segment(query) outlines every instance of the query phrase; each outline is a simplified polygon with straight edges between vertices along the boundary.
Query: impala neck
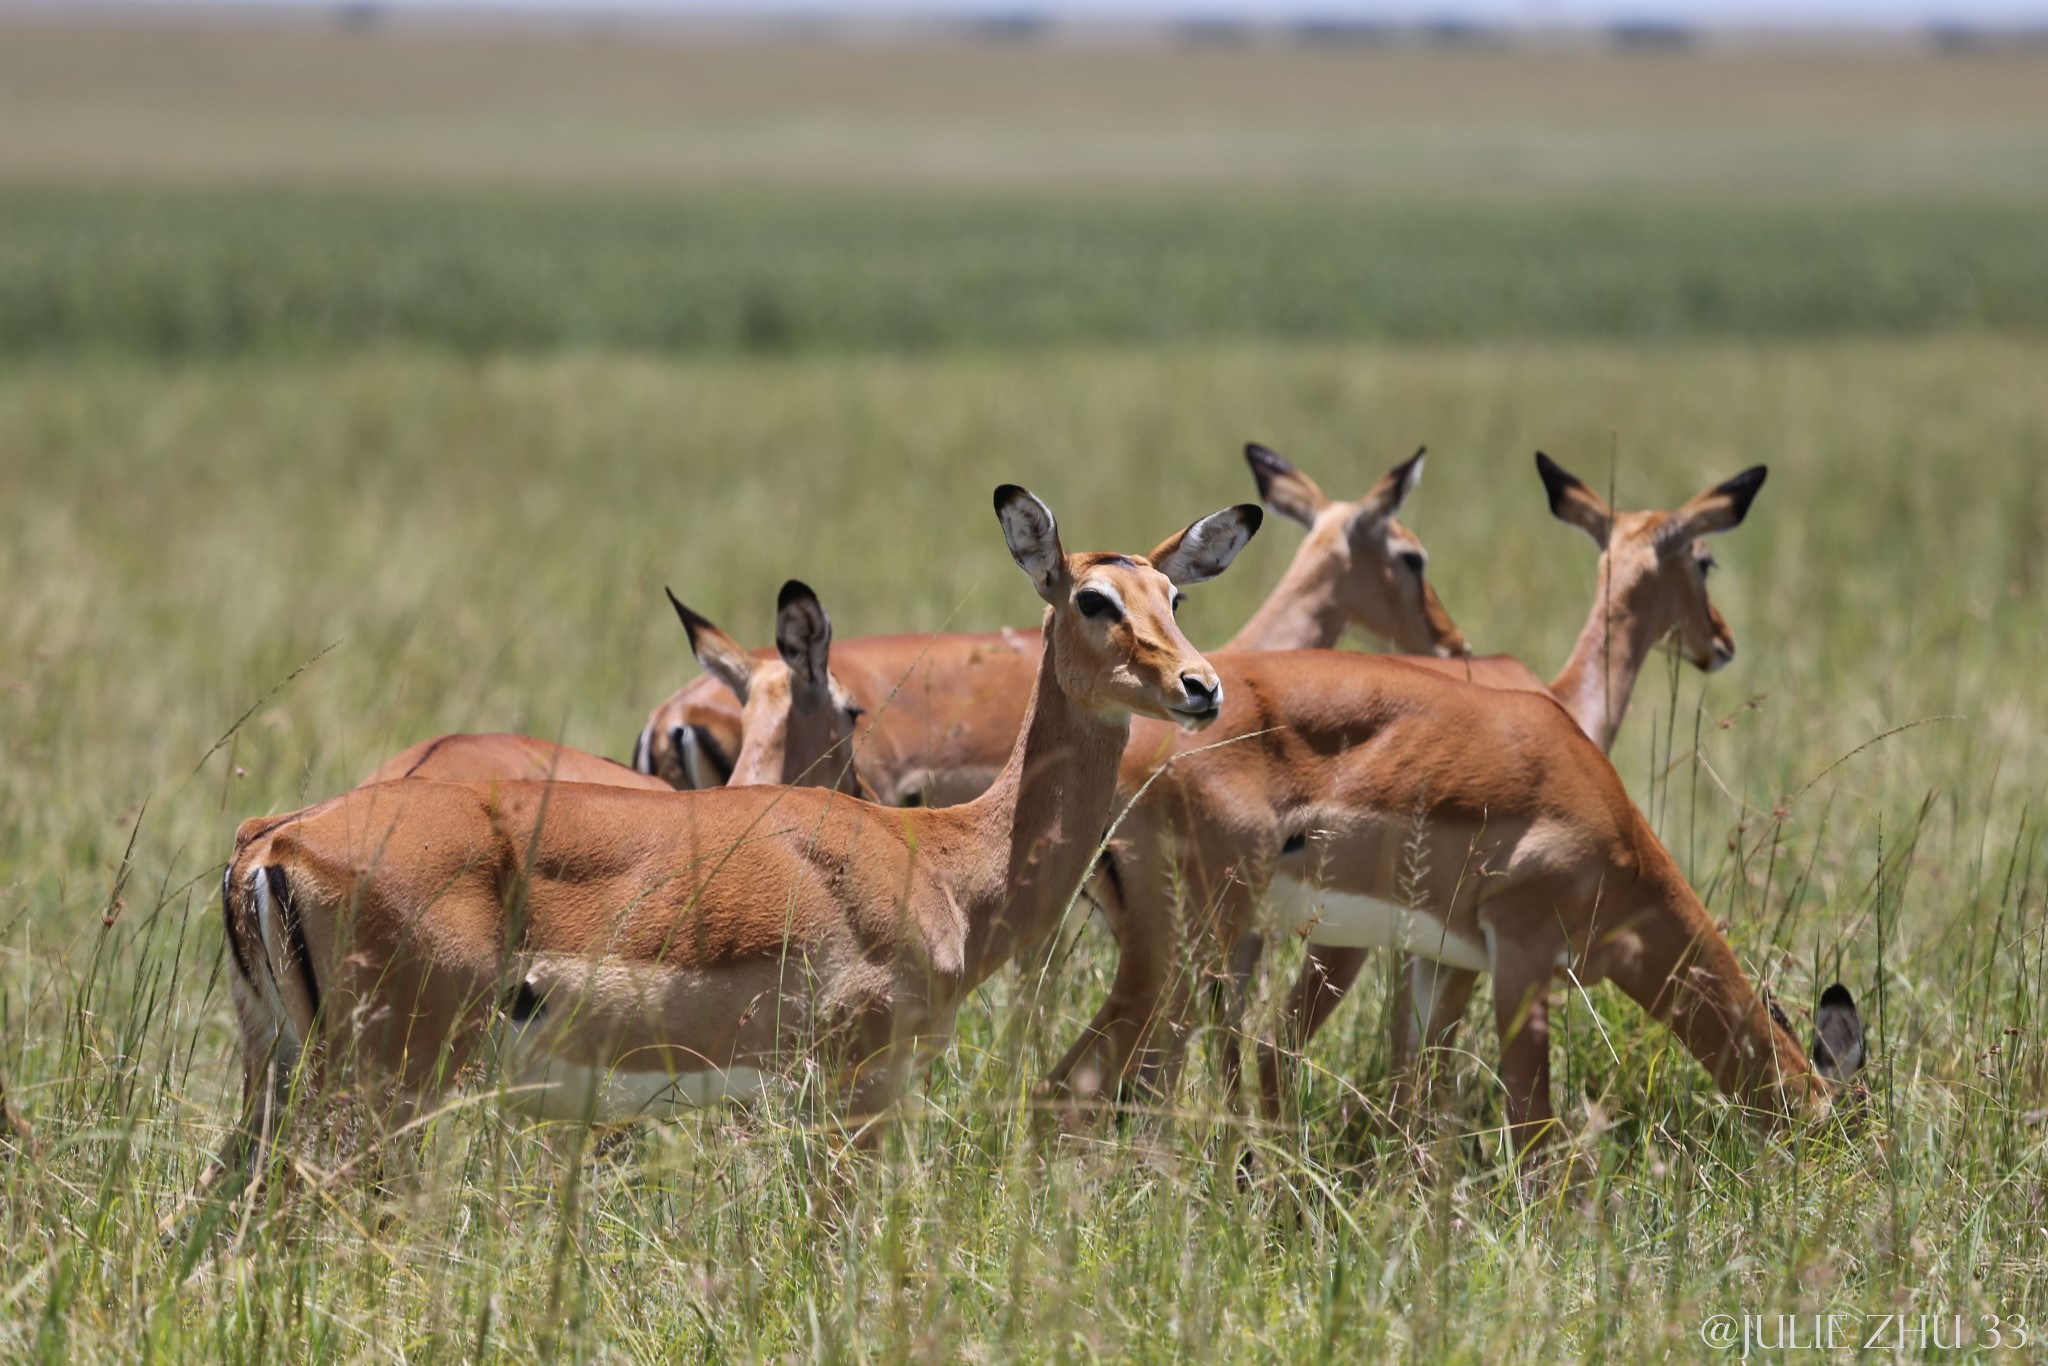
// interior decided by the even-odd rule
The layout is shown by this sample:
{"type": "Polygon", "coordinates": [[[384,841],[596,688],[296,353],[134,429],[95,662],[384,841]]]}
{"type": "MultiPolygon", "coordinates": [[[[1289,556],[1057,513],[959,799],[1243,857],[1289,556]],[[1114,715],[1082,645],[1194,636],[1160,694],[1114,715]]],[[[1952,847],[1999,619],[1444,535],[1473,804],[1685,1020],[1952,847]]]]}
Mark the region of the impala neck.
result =
{"type": "Polygon", "coordinates": [[[1350,546],[1343,534],[1324,536],[1315,527],[1299,547],[1286,572],[1242,629],[1220,648],[1227,650],[1274,651],[1332,648],[1340,642],[1348,623],[1348,614],[1339,592],[1349,568],[1350,546]]]}
{"type": "Polygon", "coordinates": [[[1608,561],[1603,554],[1596,601],[1565,666],[1549,685],[1550,691],[1603,751],[1610,750],[1626,713],[1637,680],[1664,632],[1631,602],[1627,586],[1610,586],[1608,561]]]}
{"type": "Polygon", "coordinates": [[[1667,1023],[1725,1093],[1772,1115],[1794,1114],[1828,1094],[1828,1084],[1815,1072],[1799,1043],[1775,1020],[1701,902],[1671,860],[1645,828],[1642,838],[1659,850],[1646,880],[1652,897],[1625,936],[1629,951],[1607,974],[1654,1016],[1667,1023]]]}
{"type": "Polygon", "coordinates": [[[964,969],[966,986],[977,984],[1019,952],[1043,941],[1054,930],[1091,870],[1115,808],[1119,767],[1130,728],[1128,713],[1102,715],[1077,706],[1060,687],[1052,614],[1048,611],[1038,672],[1019,734],[1005,766],[987,792],[959,810],[981,831],[992,857],[978,894],[960,898],[968,923],[964,969]]]}

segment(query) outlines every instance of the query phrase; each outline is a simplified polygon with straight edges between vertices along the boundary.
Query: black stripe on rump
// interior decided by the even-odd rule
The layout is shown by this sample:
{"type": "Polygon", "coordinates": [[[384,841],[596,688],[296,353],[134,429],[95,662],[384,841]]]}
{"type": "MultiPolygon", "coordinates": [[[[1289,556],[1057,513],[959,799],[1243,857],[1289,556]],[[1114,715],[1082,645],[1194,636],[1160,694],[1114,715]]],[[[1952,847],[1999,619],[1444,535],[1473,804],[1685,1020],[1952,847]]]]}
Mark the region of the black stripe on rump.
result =
{"type": "Polygon", "coordinates": [[[310,949],[293,902],[285,872],[281,866],[272,865],[263,870],[269,881],[271,893],[280,908],[280,918],[290,954],[300,976],[310,1004],[309,1017],[317,1017],[320,1004],[320,995],[310,949]]]}
{"type": "Polygon", "coordinates": [[[243,952],[236,924],[236,913],[233,901],[233,885],[234,863],[231,859],[223,872],[221,900],[225,933],[231,956],[240,978],[251,986],[256,985],[243,952]]]}

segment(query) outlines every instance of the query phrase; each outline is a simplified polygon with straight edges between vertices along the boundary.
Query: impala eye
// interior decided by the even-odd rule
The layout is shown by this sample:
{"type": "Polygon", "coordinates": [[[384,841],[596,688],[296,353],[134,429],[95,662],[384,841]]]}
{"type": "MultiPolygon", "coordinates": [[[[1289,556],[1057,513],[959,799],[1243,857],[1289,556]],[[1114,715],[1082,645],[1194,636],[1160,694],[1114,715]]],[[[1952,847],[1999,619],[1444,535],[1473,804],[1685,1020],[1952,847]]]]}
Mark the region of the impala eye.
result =
{"type": "Polygon", "coordinates": [[[1114,620],[1116,613],[1116,607],[1106,595],[1093,590],[1083,589],[1075,595],[1075,603],[1085,617],[1095,619],[1107,616],[1114,620]]]}
{"type": "Polygon", "coordinates": [[[1409,551],[1401,553],[1399,557],[1402,563],[1411,571],[1418,576],[1422,575],[1426,569],[1427,563],[1427,555],[1420,551],[1409,551]]]}
{"type": "Polygon", "coordinates": [[[866,709],[857,703],[847,703],[844,709],[847,718],[851,721],[856,721],[867,714],[866,709]]]}
{"type": "Polygon", "coordinates": [[[1184,595],[1176,592],[1171,600],[1170,606],[1173,613],[1177,614],[1184,601],[1184,595]]]}
{"type": "Polygon", "coordinates": [[[1698,556],[1698,564],[1703,577],[1710,574],[1719,564],[1711,553],[1698,556]]]}

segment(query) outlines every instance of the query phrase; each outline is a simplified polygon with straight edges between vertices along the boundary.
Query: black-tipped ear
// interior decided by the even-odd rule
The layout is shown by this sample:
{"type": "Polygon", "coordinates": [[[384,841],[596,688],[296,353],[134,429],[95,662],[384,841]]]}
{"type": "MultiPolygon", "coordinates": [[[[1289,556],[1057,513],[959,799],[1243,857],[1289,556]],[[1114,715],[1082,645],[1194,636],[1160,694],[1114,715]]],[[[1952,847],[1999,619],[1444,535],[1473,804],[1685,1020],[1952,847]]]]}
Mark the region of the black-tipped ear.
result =
{"type": "Polygon", "coordinates": [[[1388,471],[1360,503],[1360,512],[1353,520],[1353,530],[1360,529],[1363,524],[1383,520],[1394,515],[1421,481],[1427,449],[1424,445],[1410,457],[1388,471]]]}
{"type": "Polygon", "coordinates": [[[1405,461],[1396,466],[1390,473],[1397,478],[1404,498],[1419,485],[1428,449],[1426,445],[1419,445],[1415,452],[1405,461]]]}
{"type": "Polygon", "coordinates": [[[1866,1059],[1865,1030],[1851,993],[1841,983],[1834,983],[1822,993],[1815,1015],[1816,1033],[1811,1052],[1814,1067],[1826,1079],[1839,1083],[1850,1081],[1863,1066],[1866,1059]]]}
{"type": "Polygon", "coordinates": [[[811,689],[824,688],[828,678],[831,627],[829,619],[813,591],[803,582],[792,579],[784,584],[778,596],[776,638],[778,652],[796,680],[811,689]]]}
{"type": "Polygon", "coordinates": [[[664,589],[688,635],[692,653],[706,670],[729,687],[743,704],[747,699],[751,680],[752,662],[745,650],[714,624],[682,603],[669,589],[664,589]]]}
{"type": "Polygon", "coordinates": [[[1538,450],[1535,457],[1539,474],[1543,481],[1553,516],[1583,530],[1605,550],[1611,530],[1612,513],[1608,505],[1581,480],[1564,469],[1544,453],[1538,450]]]}
{"type": "Polygon", "coordinates": [[[665,586],[664,591],[673,608],[684,627],[693,653],[697,650],[699,632],[712,624],[708,620],[685,605],[676,597],[671,589],[665,586]]]}
{"type": "Polygon", "coordinates": [[[1718,485],[1716,491],[1730,498],[1735,522],[1739,523],[1746,514],[1751,503],[1767,479],[1768,467],[1760,464],[1750,468],[1718,485]]]}
{"type": "Polygon", "coordinates": [[[1767,478],[1768,466],[1758,464],[1719,484],[1712,492],[1727,501],[1726,525],[1717,529],[1729,529],[1743,522],[1751,505],[1767,478]]]}
{"type": "Polygon", "coordinates": [[[1222,573],[1258,530],[1263,520],[1263,510],[1256,504],[1240,504],[1204,518],[1163,541],[1148,554],[1148,561],[1177,586],[1189,586],[1207,581],[1222,573]]]}
{"type": "Polygon", "coordinates": [[[1280,454],[1258,442],[1247,442],[1244,448],[1244,454],[1262,493],[1273,478],[1293,473],[1296,469],[1280,454]]]}
{"type": "Polygon", "coordinates": [[[1544,452],[1539,451],[1534,454],[1539,475],[1545,487],[1552,514],[1561,517],[1564,501],[1570,490],[1585,487],[1582,481],[1558,464],[1544,452]]]}
{"type": "Polygon", "coordinates": [[[1742,522],[1767,476],[1767,466],[1757,465],[1694,497],[1676,512],[1660,534],[1675,544],[1689,542],[1697,537],[1725,532],[1734,528],[1742,522]]]}
{"type": "Polygon", "coordinates": [[[1318,513],[1329,503],[1327,497],[1316,483],[1274,450],[1255,442],[1246,444],[1245,457],[1254,477],[1261,500],[1281,514],[1306,526],[1312,526],[1318,513]]]}
{"type": "Polygon", "coordinates": [[[1027,490],[1012,483],[997,487],[993,503],[1014,561],[1029,577],[1040,596],[1050,604],[1061,601],[1068,576],[1065,553],[1060,543],[1056,522],[1048,506],[1027,490]]]}

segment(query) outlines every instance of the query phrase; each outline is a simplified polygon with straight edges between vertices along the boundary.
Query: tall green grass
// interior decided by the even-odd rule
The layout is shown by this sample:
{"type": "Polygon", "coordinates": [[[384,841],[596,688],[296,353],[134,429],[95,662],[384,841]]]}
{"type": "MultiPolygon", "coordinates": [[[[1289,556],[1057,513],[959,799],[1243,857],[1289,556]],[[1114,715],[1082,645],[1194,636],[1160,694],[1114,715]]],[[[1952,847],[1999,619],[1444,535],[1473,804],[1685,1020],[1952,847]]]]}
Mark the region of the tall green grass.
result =
{"type": "MultiPolygon", "coordinates": [[[[22,1359],[734,1358],[1688,1360],[1708,1314],[1836,1311],[2048,1315],[2042,999],[2048,975],[2044,593],[2048,400],[2038,342],[1951,335],[1917,341],[1718,345],[1273,346],[859,358],[462,357],[431,349],[166,367],[121,356],[16,364],[0,392],[0,1080],[35,1137],[0,1151],[0,1355],[22,1359]],[[1873,1028],[1872,1101],[1859,1127],[1767,1144],[1716,1101],[1695,1064],[1615,992],[1566,993],[1556,1048],[1561,1113],[1595,1174],[1526,1198],[1488,1136],[1499,1117],[1483,1003],[1453,1076],[1450,1132],[1417,1157],[1371,1120],[1388,1090],[1377,978],[1316,1044],[1298,1123],[1256,1134],[1258,1181],[1240,1190],[1233,1163],[1241,1134],[1199,1066],[1170,1113],[1062,1141],[1020,1103],[1102,994],[1110,949],[1086,926],[1052,973],[1010,972],[973,999],[883,1156],[837,1163],[783,1104],[647,1128],[599,1154],[575,1126],[529,1126],[472,1097],[433,1119],[411,1176],[383,1186],[336,1173],[346,1147],[310,1146],[299,1182],[217,1241],[156,1240],[235,1112],[235,1056],[215,895],[234,822],[340,790],[405,742],[454,728],[520,728],[619,755],[650,706],[691,672],[663,584],[750,641],[765,640],[782,577],[812,581],[842,633],[1028,621],[1034,610],[985,509],[991,484],[1020,479],[1049,499],[1072,545],[1132,547],[1251,490],[1237,446],[1253,436],[1286,451],[1333,491],[1360,489],[1423,440],[1433,459],[1404,516],[1430,546],[1436,586],[1475,644],[1555,666],[1589,605],[1594,548],[1548,517],[1529,455],[1539,444],[1627,506],[1667,505],[1757,460],[1773,471],[1746,524],[1723,541],[1714,591],[1742,646],[1723,674],[1652,670],[1615,761],[1750,965],[1796,1014],[1836,975],[1856,989],[1873,1028]]],[[[1280,573],[1297,533],[1277,522],[1184,615],[1197,644],[1221,641],[1280,573]]]]}
{"type": "Polygon", "coordinates": [[[412,345],[470,353],[604,347],[725,354],[1291,339],[1346,340],[1804,338],[1965,328],[2037,334],[2048,327],[2048,216],[2030,204],[1761,204],[1576,201],[1478,205],[1184,195],[1128,199],[708,195],[660,198],[256,191],[112,191],[0,188],[0,356],[117,353],[195,359],[412,345]]]}

